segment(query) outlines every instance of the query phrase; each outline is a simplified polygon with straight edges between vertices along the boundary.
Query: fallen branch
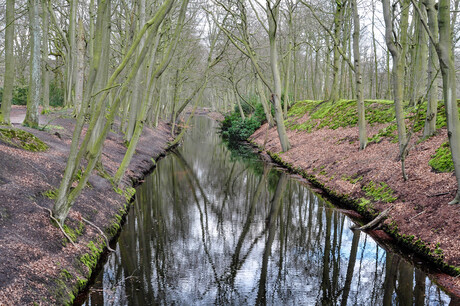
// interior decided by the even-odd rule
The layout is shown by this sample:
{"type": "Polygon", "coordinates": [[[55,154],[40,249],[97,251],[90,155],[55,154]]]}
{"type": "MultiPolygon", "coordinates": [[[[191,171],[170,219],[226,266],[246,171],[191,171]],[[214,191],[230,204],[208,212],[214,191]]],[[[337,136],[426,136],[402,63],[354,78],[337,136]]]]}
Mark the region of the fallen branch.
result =
{"type": "Polygon", "coordinates": [[[82,217],[81,219],[85,222],[97,229],[104,238],[106,242],[106,244],[108,251],[113,252],[115,252],[115,250],[110,247],[108,238],[107,237],[100,228],[93,223],[86,219],[82,217]]]}
{"type": "Polygon", "coordinates": [[[377,217],[367,224],[360,227],[350,227],[353,229],[361,230],[365,230],[376,227],[376,226],[386,218],[391,210],[392,210],[394,206],[391,206],[378,215],[377,217]]]}
{"type": "Polygon", "coordinates": [[[445,195],[450,194],[450,192],[444,192],[442,193],[435,194],[431,195],[428,195],[428,197],[435,197],[445,195]]]}

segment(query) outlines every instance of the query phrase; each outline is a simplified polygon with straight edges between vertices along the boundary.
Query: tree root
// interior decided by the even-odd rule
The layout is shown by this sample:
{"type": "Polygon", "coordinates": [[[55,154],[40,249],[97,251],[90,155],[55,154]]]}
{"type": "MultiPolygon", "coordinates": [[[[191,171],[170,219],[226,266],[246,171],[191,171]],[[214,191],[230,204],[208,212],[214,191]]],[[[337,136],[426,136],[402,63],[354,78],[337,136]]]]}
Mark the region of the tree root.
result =
{"type": "Polygon", "coordinates": [[[113,252],[115,252],[115,250],[110,247],[108,238],[107,237],[99,227],[93,223],[86,219],[82,217],[81,219],[85,222],[97,229],[104,238],[106,242],[106,244],[108,251],[113,252]]]}
{"type": "Polygon", "coordinates": [[[49,215],[52,220],[58,225],[61,231],[64,235],[71,243],[72,245],[76,247],[76,245],[73,241],[64,230],[59,221],[55,218],[54,217],[51,210],[49,208],[43,207],[34,202],[33,202],[36,206],[40,208],[49,212],[49,215]]]}
{"type": "Polygon", "coordinates": [[[391,210],[392,210],[394,206],[392,204],[392,206],[388,208],[381,213],[375,218],[370,222],[360,227],[354,226],[350,228],[352,229],[361,230],[365,230],[369,229],[374,228],[382,222],[388,215],[391,210]]]}

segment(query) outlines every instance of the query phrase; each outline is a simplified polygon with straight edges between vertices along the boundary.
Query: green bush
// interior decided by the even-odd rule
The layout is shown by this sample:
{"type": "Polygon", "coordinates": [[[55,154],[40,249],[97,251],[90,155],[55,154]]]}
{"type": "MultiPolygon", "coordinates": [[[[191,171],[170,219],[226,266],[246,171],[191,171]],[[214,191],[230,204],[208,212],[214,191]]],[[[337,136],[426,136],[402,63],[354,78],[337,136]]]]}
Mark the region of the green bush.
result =
{"type": "Polygon", "coordinates": [[[50,86],[50,106],[55,107],[62,107],[64,104],[64,90],[60,87],[59,87],[52,83],[50,86]]]}
{"type": "Polygon", "coordinates": [[[240,118],[237,120],[233,121],[233,123],[231,127],[227,130],[229,140],[240,141],[247,140],[257,129],[260,126],[260,122],[255,118],[253,117],[252,117],[244,119],[240,118]]]}
{"type": "Polygon", "coordinates": [[[28,90],[28,86],[26,85],[24,86],[18,86],[14,87],[13,92],[12,104],[15,105],[26,105],[27,103],[28,90]]]}
{"type": "Polygon", "coordinates": [[[256,104],[254,113],[249,117],[243,120],[240,115],[238,108],[232,113],[226,116],[220,125],[221,133],[223,137],[228,139],[231,141],[242,141],[247,140],[249,136],[253,134],[260,126],[265,120],[265,116],[262,105],[260,104],[256,104]]]}

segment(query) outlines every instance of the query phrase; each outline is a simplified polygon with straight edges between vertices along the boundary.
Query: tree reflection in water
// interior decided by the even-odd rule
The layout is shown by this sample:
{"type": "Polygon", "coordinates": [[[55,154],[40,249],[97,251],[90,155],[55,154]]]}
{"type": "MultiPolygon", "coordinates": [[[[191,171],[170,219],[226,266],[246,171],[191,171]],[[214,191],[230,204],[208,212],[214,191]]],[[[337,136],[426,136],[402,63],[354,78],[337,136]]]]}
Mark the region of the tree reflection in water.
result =
{"type": "Polygon", "coordinates": [[[451,299],[424,274],[396,254],[388,253],[365,234],[350,230],[351,221],[301,183],[253,156],[229,150],[216,133],[217,123],[205,118],[197,118],[193,128],[180,148],[159,162],[157,168],[139,189],[116,248],[116,253],[111,255],[87,299],[86,305],[118,304],[129,305],[176,304],[182,305],[215,304],[253,305],[258,304],[339,305],[448,305],[451,299]]]}

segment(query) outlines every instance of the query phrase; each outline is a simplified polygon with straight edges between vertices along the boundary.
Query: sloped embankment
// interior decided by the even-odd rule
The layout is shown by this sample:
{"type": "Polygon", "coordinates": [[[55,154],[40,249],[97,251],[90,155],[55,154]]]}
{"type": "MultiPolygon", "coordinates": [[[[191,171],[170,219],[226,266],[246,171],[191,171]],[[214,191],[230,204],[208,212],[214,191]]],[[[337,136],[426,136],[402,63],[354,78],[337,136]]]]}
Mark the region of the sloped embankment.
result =
{"type": "MultiPolygon", "coordinates": [[[[4,126],[0,133],[0,210],[0,305],[59,304],[66,304],[72,301],[77,291],[85,285],[105,246],[105,241],[96,228],[82,221],[85,218],[99,227],[111,238],[117,233],[122,217],[126,212],[129,199],[133,193],[132,185],[140,180],[154,165],[154,161],[164,153],[170,140],[170,129],[165,123],[154,129],[145,129],[120,189],[115,190],[111,184],[103,177],[114,174],[126,150],[122,137],[111,132],[107,138],[101,160],[103,166],[93,173],[86,188],[72,209],[65,226],[66,233],[75,241],[75,246],[69,243],[58,229],[51,224],[48,211],[43,208],[50,209],[65,167],[75,120],[68,115],[66,111],[45,115],[40,118],[41,123],[48,123],[43,130],[36,130],[14,125],[20,132],[9,132],[10,128],[4,126]],[[46,146],[37,145],[37,138],[44,142],[46,146]],[[32,138],[20,131],[26,131],[36,136],[32,138]]],[[[20,115],[26,109],[14,107],[12,115],[20,115]]]]}
{"type": "MultiPolygon", "coordinates": [[[[369,143],[365,151],[359,151],[358,132],[356,114],[356,102],[344,100],[336,102],[301,101],[291,108],[286,124],[292,149],[282,154],[275,127],[268,130],[268,124],[264,125],[251,136],[250,140],[278,162],[301,174],[333,196],[339,199],[368,218],[394,205],[389,217],[385,222],[384,229],[401,243],[442,266],[453,274],[460,272],[460,205],[447,205],[453,198],[457,189],[455,177],[452,172],[438,172],[439,169],[446,171],[452,170],[443,165],[449,157],[444,155],[449,150],[438,150],[447,140],[443,104],[439,106],[437,125],[439,129],[435,136],[425,140],[421,139],[424,118],[423,114],[407,113],[407,123],[414,132],[406,162],[408,181],[403,180],[401,172],[401,164],[398,158],[398,148],[393,106],[390,101],[366,101],[369,143]],[[436,152],[441,162],[431,162],[438,170],[433,169],[429,164],[436,152]]],[[[460,278],[446,277],[441,280],[443,285],[449,287],[456,295],[460,295],[460,278]]]]}

